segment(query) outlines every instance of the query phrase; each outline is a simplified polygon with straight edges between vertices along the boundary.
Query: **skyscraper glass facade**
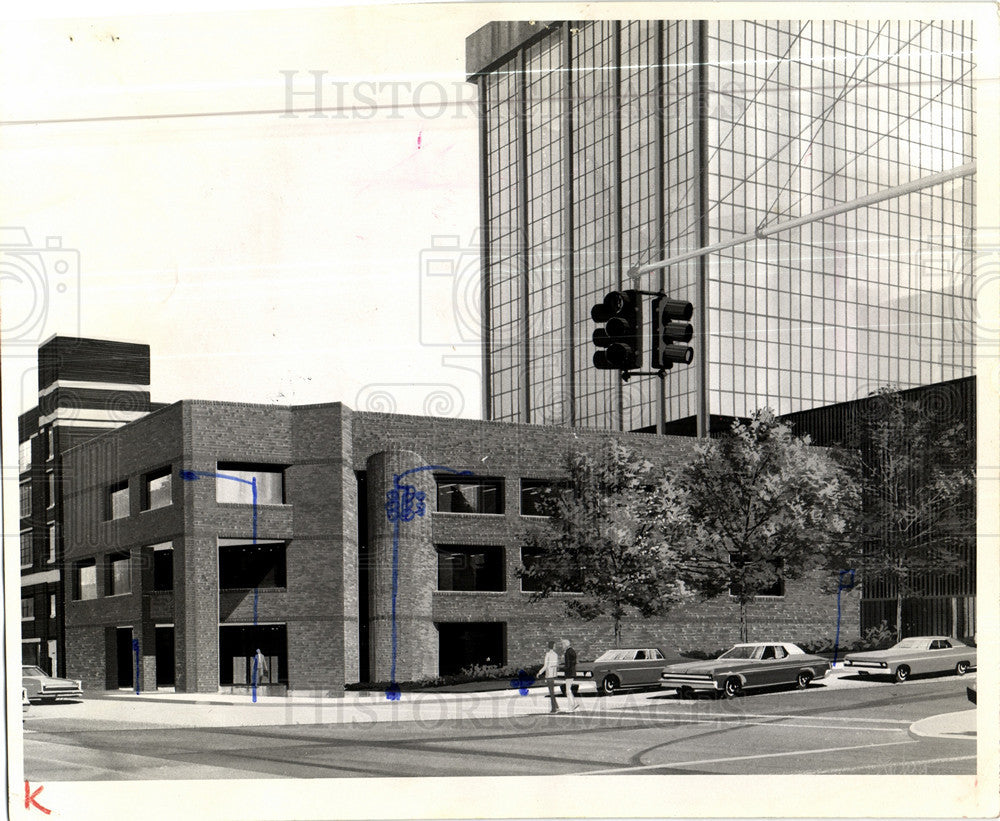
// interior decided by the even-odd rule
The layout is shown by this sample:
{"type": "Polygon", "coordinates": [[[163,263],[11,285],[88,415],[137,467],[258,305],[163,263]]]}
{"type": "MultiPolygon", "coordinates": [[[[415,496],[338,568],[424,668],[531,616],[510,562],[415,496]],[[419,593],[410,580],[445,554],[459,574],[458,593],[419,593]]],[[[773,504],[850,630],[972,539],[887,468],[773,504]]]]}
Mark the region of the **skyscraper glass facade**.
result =
{"type": "MultiPolygon", "coordinates": [[[[920,22],[587,21],[545,24],[471,69],[480,88],[483,118],[486,413],[490,419],[637,430],[655,425],[659,379],[637,377],[623,384],[616,373],[593,368],[590,308],[610,290],[634,286],[629,269],[762,229],[973,162],[972,27],[968,21],[920,22]]],[[[665,420],[692,419],[700,402],[713,417],[743,416],[766,404],[782,414],[857,398],[886,383],[910,388],[971,374],[973,175],[966,176],[644,274],[637,287],[667,292],[696,304],[695,365],[675,367],[665,377],[665,420]]]]}

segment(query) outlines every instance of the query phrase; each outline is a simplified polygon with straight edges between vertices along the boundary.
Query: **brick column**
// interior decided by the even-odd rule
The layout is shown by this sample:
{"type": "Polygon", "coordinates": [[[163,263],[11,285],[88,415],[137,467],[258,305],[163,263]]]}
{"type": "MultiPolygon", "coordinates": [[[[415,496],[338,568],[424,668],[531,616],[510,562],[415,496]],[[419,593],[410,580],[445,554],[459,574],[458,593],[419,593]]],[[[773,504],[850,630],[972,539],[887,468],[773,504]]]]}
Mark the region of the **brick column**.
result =
{"type": "Polygon", "coordinates": [[[178,692],[219,692],[219,596],[217,540],[214,536],[186,536],[174,541],[175,606],[177,610],[175,629],[176,653],[176,688],[178,692]]]}
{"type": "Polygon", "coordinates": [[[415,453],[403,450],[390,450],[370,456],[366,464],[369,487],[368,503],[370,556],[372,564],[369,575],[371,672],[373,680],[390,680],[393,660],[392,620],[394,537],[398,534],[397,590],[395,615],[396,637],[395,658],[396,662],[395,681],[404,681],[438,675],[438,635],[432,619],[433,592],[437,582],[437,559],[432,540],[431,512],[435,506],[435,482],[431,472],[424,471],[402,476],[399,482],[425,494],[423,516],[415,509],[411,521],[390,522],[386,508],[387,493],[394,490],[394,477],[424,465],[424,460],[415,453]]]}
{"type": "Polygon", "coordinates": [[[155,691],[157,682],[156,659],[155,625],[151,613],[151,593],[153,586],[153,551],[151,547],[143,547],[138,552],[138,573],[135,572],[136,562],[132,564],[133,570],[134,592],[139,604],[139,618],[132,635],[139,640],[140,652],[140,665],[139,678],[141,692],[155,691]]]}

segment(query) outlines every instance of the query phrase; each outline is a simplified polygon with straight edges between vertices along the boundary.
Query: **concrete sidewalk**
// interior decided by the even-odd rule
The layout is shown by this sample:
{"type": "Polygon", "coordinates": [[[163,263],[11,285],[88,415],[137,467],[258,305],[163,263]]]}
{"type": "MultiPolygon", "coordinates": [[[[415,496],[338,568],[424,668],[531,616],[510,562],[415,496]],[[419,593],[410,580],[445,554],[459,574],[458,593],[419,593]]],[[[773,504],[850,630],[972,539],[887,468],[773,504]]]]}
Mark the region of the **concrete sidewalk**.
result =
{"type": "Polygon", "coordinates": [[[977,737],[976,721],[977,713],[976,709],[942,714],[929,717],[916,722],[909,727],[909,734],[920,737],[958,739],[975,741],[977,737]]]}

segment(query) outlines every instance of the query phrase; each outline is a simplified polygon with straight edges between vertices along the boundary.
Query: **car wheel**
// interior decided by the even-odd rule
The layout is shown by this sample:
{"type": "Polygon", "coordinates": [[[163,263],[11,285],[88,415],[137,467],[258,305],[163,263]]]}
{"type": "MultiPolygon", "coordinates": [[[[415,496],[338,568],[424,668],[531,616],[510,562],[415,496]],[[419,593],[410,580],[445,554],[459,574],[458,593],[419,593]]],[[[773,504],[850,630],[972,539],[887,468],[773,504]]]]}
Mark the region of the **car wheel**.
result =
{"type": "Polygon", "coordinates": [[[970,665],[968,661],[960,661],[956,666],[955,671],[958,676],[963,676],[969,671],[970,665]]]}
{"type": "Polygon", "coordinates": [[[798,689],[804,689],[808,688],[814,676],[808,671],[800,671],[797,676],[796,683],[798,689]]]}
{"type": "Polygon", "coordinates": [[[904,682],[910,677],[910,668],[905,665],[901,665],[894,671],[894,681],[899,682],[904,682]]]}
{"type": "Polygon", "coordinates": [[[739,678],[734,675],[726,680],[723,688],[724,694],[727,698],[734,698],[739,696],[742,691],[742,684],[739,678]]]}
{"type": "Polygon", "coordinates": [[[605,695],[612,695],[617,692],[620,685],[620,680],[615,675],[607,675],[601,682],[599,690],[600,694],[605,695]]]}
{"type": "Polygon", "coordinates": [[[695,698],[695,692],[693,688],[688,686],[685,686],[678,689],[678,694],[681,699],[687,700],[691,700],[695,698]]]}

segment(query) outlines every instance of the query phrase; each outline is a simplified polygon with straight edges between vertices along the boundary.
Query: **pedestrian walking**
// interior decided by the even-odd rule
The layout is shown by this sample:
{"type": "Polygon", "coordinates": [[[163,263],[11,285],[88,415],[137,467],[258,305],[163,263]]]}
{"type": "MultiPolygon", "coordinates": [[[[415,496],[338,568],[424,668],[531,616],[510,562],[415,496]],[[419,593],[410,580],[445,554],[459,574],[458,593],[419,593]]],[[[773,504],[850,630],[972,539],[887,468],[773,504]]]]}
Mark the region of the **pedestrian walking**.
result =
{"type": "Polygon", "coordinates": [[[569,639],[562,639],[561,642],[563,649],[564,658],[563,665],[564,669],[565,689],[568,707],[569,711],[575,711],[578,707],[573,691],[573,687],[576,670],[577,658],[577,654],[569,639]]]}
{"type": "Polygon", "coordinates": [[[265,658],[258,647],[254,656],[251,657],[251,681],[254,686],[259,686],[265,679],[266,676],[269,680],[269,671],[265,658]]]}
{"type": "Polygon", "coordinates": [[[556,699],[555,692],[555,677],[557,672],[558,662],[558,656],[554,648],[555,642],[549,640],[547,652],[544,657],[543,663],[538,673],[539,678],[544,677],[548,690],[551,706],[550,713],[556,713],[560,712],[556,699]]]}

